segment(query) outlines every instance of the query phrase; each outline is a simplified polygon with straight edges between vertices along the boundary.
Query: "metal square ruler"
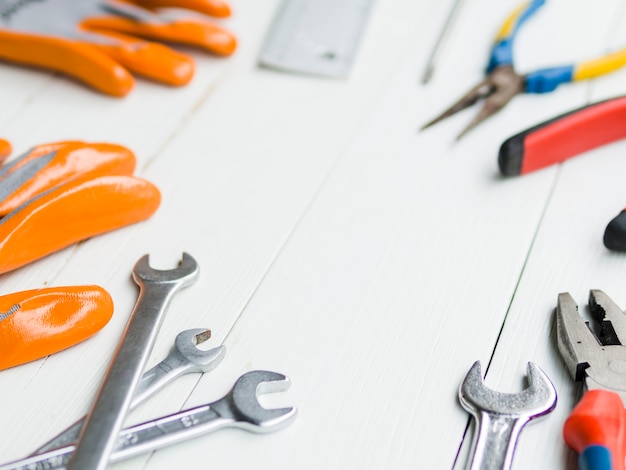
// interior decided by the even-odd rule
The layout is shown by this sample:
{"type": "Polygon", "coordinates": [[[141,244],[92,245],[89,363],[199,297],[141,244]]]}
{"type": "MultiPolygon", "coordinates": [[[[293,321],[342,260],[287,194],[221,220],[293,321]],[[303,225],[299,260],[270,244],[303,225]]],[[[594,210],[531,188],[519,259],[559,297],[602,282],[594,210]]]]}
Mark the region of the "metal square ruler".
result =
{"type": "Polygon", "coordinates": [[[337,78],[346,77],[349,73],[359,47],[374,0],[283,0],[272,25],[258,62],[263,66],[283,71],[316,75],[337,78]]]}

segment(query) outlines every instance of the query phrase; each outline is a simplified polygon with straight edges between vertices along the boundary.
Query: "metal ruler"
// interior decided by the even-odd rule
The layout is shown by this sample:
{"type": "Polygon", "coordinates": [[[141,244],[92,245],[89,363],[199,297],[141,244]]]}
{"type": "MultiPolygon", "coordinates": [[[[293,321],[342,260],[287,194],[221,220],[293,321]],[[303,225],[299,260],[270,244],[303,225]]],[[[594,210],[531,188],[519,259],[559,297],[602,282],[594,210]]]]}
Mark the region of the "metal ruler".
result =
{"type": "Polygon", "coordinates": [[[358,50],[374,0],[283,0],[262,50],[259,61],[263,66],[284,71],[340,78],[348,75],[358,50]]]}

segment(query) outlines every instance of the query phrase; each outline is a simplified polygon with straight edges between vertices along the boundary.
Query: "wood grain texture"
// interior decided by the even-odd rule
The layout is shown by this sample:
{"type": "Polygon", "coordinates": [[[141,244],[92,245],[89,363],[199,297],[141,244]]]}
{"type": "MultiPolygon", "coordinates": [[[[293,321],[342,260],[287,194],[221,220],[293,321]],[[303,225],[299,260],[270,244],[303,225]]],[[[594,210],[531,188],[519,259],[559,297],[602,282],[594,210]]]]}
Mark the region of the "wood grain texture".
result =
{"type": "MultiPolygon", "coordinates": [[[[626,203],[626,191],[619,181],[625,144],[620,142],[522,178],[504,179],[497,174],[497,150],[503,139],[531,125],[591,101],[625,93],[626,70],[588,83],[567,85],[548,95],[516,97],[504,110],[456,144],[452,139],[470,119],[475,108],[419,134],[416,129],[482,78],[489,46],[500,23],[517,1],[469,0],[461,11],[431,84],[422,87],[418,80],[451,2],[399,0],[378,1],[351,78],[343,82],[280,74],[256,67],[258,53],[277,0],[237,1],[229,26],[240,35],[241,49],[227,61],[195,54],[199,72],[188,88],[170,89],[141,80],[126,100],[106,99],[62,77],[0,64],[2,133],[20,151],[34,144],[70,138],[111,141],[130,146],[138,155],[138,174],[155,183],[163,192],[163,205],[150,221],[81,243],[3,277],[0,294],[47,285],[98,284],[110,291],[117,306],[113,321],[93,339],[51,357],[0,373],[0,455],[3,461],[21,457],[87,411],[138,294],[129,276],[136,259],[148,252],[155,268],[173,268],[184,250],[194,256],[202,267],[200,281],[175,298],[150,363],[158,363],[182,328],[209,327],[214,333],[209,345],[225,344],[229,351],[221,367],[202,377],[184,377],[133,413],[129,421],[138,422],[212,400],[225,393],[239,374],[256,368],[281,371],[293,380],[290,392],[261,398],[267,406],[297,405],[301,413],[293,425],[277,434],[258,436],[235,430],[224,431],[112,467],[117,469],[226,468],[369,468],[464,468],[469,442],[463,436],[468,418],[455,398],[460,381],[475,359],[488,366],[487,385],[506,392],[522,389],[526,361],[537,362],[556,383],[560,402],[554,414],[523,432],[513,468],[574,468],[574,459],[559,437],[563,421],[576,400],[575,389],[561,363],[553,343],[552,313],[559,292],[569,291],[582,303],[589,288],[601,288],[626,308],[623,286],[626,257],[606,251],[600,242],[605,225],[626,203]]],[[[626,10],[619,0],[553,0],[522,30],[515,49],[521,71],[596,55],[626,43],[626,10]]]]}

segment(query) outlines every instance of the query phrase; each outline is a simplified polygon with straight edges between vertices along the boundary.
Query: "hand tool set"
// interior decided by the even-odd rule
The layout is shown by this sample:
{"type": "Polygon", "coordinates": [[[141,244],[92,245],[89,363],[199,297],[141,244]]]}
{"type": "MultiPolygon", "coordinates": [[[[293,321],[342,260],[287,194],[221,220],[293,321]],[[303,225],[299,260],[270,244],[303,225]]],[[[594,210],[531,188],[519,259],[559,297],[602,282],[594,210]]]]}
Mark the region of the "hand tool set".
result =
{"type": "Polygon", "coordinates": [[[64,73],[104,93],[114,96],[123,96],[129,93],[134,85],[133,73],[172,86],[185,85],[192,79],[195,67],[193,59],[162,44],[144,40],[170,42],[193,46],[221,56],[228,56],[236,50],[236,37],[228,30],[192,14],[196,12],[217,17],[230,16],[230,5],[220,0],[199,1],[189,0],[81,0],[80,5],[72,0],[0,0],[0,59],[25,65],[40,67],[64,73]],[[190,14],[185,20],[152,10],[163,7],[187,8],[190,14]]]}
{"type": "MultiPolygon", "coordinates": [[[[293,422],[297,412],[294,407],[266,409],[259,404],[257,394],[287,390],[290,379],[276,372],[257,370],[241,374],[228,394],[214,402],[122,429],[128,413],[184,374],[211,372],[225,358],[225,345],[204,351],[196,346],[211,338],[209,329],[182,330],[168,356],[153,368],[144,372],[165,315],[175,294],[198,279],[199,266],[186,252],[178,268],[167,271],[151,269],[147,254],[133,268],[133,278],[140,288],[138,299],[93,404],[87,415],[24,458],[0,466],[0,470],[37,469],[103,470],[110,464],[230,426],[257,433],[274,432],[293,422]]],[[[222,57],[233,54],[238,44],[233,33],[191,12],[222,18],[230,16],[230,6],[221,0],[36,0],[0,0],[0,60],[62,72],[111,97],[127,95],[134,86],[133,73],[172,86],[186,85],[194,75],[194,59],[152,40],[197,47],[222,57]],[[174,6],[191,14],[185,19],[158,10],[174,6]]],[[[41,145],[0,167],[0,274],[9,272],[81,240],[150,218],[160,205],[160,192],[153,184],[133,176],[136,162],[133,152],[119,145],[69,141],[41,145]]],[[[579,314],[576,303],[568,293],[559,294],[556,319],[558,349],[573,380],[583,382],[585,393],[563,426],[566,444],[579,453],[579,463],[582,470],[624,470],[626,450],[626,350],[619,337],[626,334],[626,315],[603,291],[591,290],[589,303],[592,315],[599,324],[596,335],[579,314]]],[[[85,340],[105,326],[113,314],[112,296],[96,285],[22,291],[0,297],[0,370],[39,359],[85,340]]],[[[276,69],[335,77],[348,75],[374,0],[321,1],[294,0],[283,2],[258,62],[276,69]]],[[[547,375],[532,361],[527,366],[528,387],[518,394],[496,392],[485,386],[479,361],[473,364],[459,387],[459,402],[475,421],[472,451],[466,468],[473,470],[511,469],[517,439],[527,423],[555,410],[557,391],[547,375]]],[[[593,60],[520,74],[514,68],[513,47],[521,26],[543,6],[546,0],[529,0],[510,14],[496,36],[484,79],[447,110],[421,128],[427,128],[483,100],[483,106],[457,139],[503,108],[519,93],[549,93],[562,84],[601,76],[626,65],[626,48],[593,60]]],[[[498,162],[502,175],[524,175],[626,136],[626,96],[579,108],[524,130],[501,144],[498,162]]],[[[603,241],[611,250],[626,251],[626,208],[607,227],[603,241]]],[[[427,67],[423,83],[428,81],[441,46],[441,37],[427,67]]],[[[0,139],[0,164],[11,154],[11,143],[0,139]]],[[[442,36],[459,6],[456,0],[442,36]]]]}
{"type": "Polygon", "coordinates": [[[626,49],[591,60],[579,63],[542,69],[523,75],[518,74],[514,68],[513,52],[516,36],[521,26],[545,4],[545,0],[531,0],[518,8],[507,18],[497,35],[495,43],[492,48],[485,78],[458,101],[440,115],[424,125],[423,130],[467,108],[484,99],[483,107],[457,138],[458,140],[480,123],[500,110],[515,96],[522,93],[544,93],[551,92],[563,83],[590,79],[606,74],[626,65],[626,49]]]}
{"type": "Polygon", "coordinates": [[[195,372],[205,373],[215,368],[224,358],[226,349],[223,345],[204,352],[196,346],[210,338],[210,331],[203,329],[184,330],[177,337],[173,349],[165,359],[147,372],[142,373],[165,315],[176,292],[194,283],[199,275],[199,267],[191,256],[185,253],[179,267],[166,271],[150,268],[148,255],[141,258],[133,268],[133,278],[140,288],[139,296],[114,357],[90,412],[83,418],[40,447],[29,457],[2,465],[0,469],[67,468],[88,469],[105,468],[109,464],[174,444],[226,427],[238,427],[255,433],[267,433],[276,431],[291,423],[297,414],[296,408],[265,409],[257,401],[257,393],[284,391],[289,387],[289,379],[282,374],[266,371],[252,371],[242,375],[227,395],[214,402],[150,421],[122,430],[127,413],[184,374],[195,372]]]}
{"type": "MultiPolygon", "coordinates": [[[[520,6],[508,17],[498,33],[490,55],[486,78],[446,111],[421,128],[425,129],[475,104],[481,99],[485,100],[483,107],[457,138],[459,139],[480,123],[501,109],[518,93],[542,93],[551,92],[563,83],[584,80],[604,75],[626,65],[626,48],[599,58],[577,64],[542,69],[521,76],[514,70],[513,51],[516,36],[521,26],[545,4],[545,0],[532,0],[520,6]]],[[[508,176],[522,175],[568,159],[581,153],[625,137],[626,129],[622,124],[626,116],[626,97],[619,97],[579,108],[531,127],[505,140],[499,151],[498,164],[502,174],[508,176]]],[[[612,250],[626,252],[626,211],[621,211],[606,227],[603,240],[606,247],[612,250]]]]}
{"type": "MultiPolygon", "coordinates": [[[[581,470],[625,470],[626,463],[626,346],[622,341],[626,334],[626,313],[601,290],[590,290],[588,303],[593,321],[598,325],[594,328],[580,316],[577,304],[569,293],[559,293],[555,317],[556,329],[556,345],[566,368],[574,381],[582,382],[584,394],[563,425],[563,436],[566,444],[579,454],[578,462],[581,470]]],[[[526,422],[551,412],[556,405],[557,397],[554,387],[546,375],[534,364],[528,363],[529,387],[518,394],[508,394],[495,392],[485,387],[482,378],[480,363],[476,362],[467,374],[459,390],[459,399],[462,405],[476,420],[473,451],[467,468],[473,470],[510,469],[517,438],[526,422]]]]}

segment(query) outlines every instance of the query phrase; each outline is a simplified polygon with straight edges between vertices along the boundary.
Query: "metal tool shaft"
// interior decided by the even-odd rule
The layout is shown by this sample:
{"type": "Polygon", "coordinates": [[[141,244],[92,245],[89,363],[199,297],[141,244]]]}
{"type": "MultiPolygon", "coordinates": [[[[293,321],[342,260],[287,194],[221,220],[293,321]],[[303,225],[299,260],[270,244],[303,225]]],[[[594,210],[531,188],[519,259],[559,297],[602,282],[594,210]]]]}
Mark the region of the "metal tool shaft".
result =
{"type": "MultiPolygon", "coordinates": [[[[151,369],[144,373],[131,402],[130,409],[134,409],[154,395],[163,389],[181,375],[192,372],[199,372],[204,373],[213,369],[221,362],[226,350],[225,346],[220,346],[208,351],[203,351],[190,346],[186,340],[195,335],[203,335],[201,339],[208,338],[207,334],[208,330],[202,329],[192,329],[181,332],[176,339],[175,345],[166,358],[151,369]]],[[[47,451],[75,443],[84,424],[85,416],[79,420],[34,451],[31,455],[41,454],[47,451]]]]}
{"type": "MultiPolygon", "coordinates": [[[[209,404],[125,429],[119,434],[114,445],[114,449],[110,455],[110,463],[114,463],[190,439],[216,430],[227,425],[235,423],[232,419],[222,419],[213,410],[209,404]]],[[[0,466],[0,470],[47,470],[67,468],[71,457],[76,449],[75,445],[70,444],[63,447],[50,450],[46,452],[0,466]]]]}
{"type": "Polygon", "coordinates": [[[445,44],[449,36],[452,25],[459,11],[462,0],[454,0],[451,8],[447,15],[446,19],[430,55],[421,80],[422,84],[427,84],[431,79],[440,57],[445,44]]]}
{"type": "Polygon", "coordinates": [[[511,468],[516,443],[522,429],[531,418],[517,418],[483,412],[475,416],[477,428],[475,436],[472,454],[469,461],[468,470],[507,470],[511,468]]]}
{"type": "MultiPolygon", "coordinates": [[[[276,431],[291,423],[296,415],[296,408],[265,409],[260,406],[256,398],[257,393],[283,391],[289,386],[289,381],[284,375],[267,371],[252,371],[241,376],[227,395],[212,403],[176,413],[125,429],[116,438],[113,451],[110,456],[110,462],[116,462],[130,458],[187,440],[226,427],[239,427],[255,433],[266,433],[276,431]]],[[[43,454],[32,456],[0,466],[0,470],[47,470],[67,468],[76,446],[71,445],[51,450],[43,454]]]]}
{"type": "Polygon", "coordinates": [[[473,445],[473,451],[467,466],[467,470],[510,470],[517,440],[524,426],[530,421],[550,413],[556,405],[557,397],[555,388],[545,373],[533,363],[528,363],[527,372],[529,386],[519,393],[514,394],[497,392],[486,387],[483,382],[480,362],[476,361],[470,369],[459,389],[459,399],[462,405],[474,418],[476,422],[473,445]]]}
{"type": "Polygon", "coordinates": [[[133,278],[140,287],[139,297],[110,367],[91,410],[86,419],[80,434],[75,452],[68,465],[69,470],[104,470],[108,464],[109,458],[130,406],[132,398],[154,345],[166,311],[175,293],[195,280],[198,272],[196,262],[188,255],[184,255],[182,267],[171,271],[160,271],[150,270],[147,254],[136,263],[133,273],[133,278]],[[190,270],[188,264],[195,268],[190,270]]]}

